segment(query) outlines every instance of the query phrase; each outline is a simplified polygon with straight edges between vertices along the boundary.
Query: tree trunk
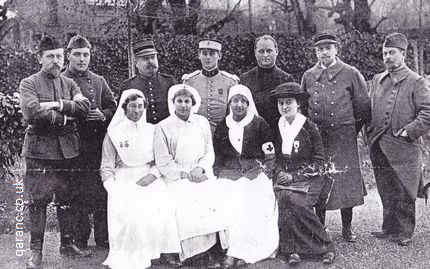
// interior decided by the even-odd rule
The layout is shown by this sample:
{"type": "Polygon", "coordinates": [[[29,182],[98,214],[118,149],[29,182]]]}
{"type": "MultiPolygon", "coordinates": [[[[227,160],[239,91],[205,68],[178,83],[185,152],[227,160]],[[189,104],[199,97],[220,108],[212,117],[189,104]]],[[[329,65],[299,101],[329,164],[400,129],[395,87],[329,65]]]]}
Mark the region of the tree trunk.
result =
{"type": "Polygon", "coordinates": [[[306,12],[306,18],[303,13],[303,12],[300,7],[300,3],[299,0],[291,0],[291,4],[296,20],[299,34],[304,36],[309,37],[315,34],[316,32],[316,26],[314,22],[314,16],[313,16],[315,8],[315,0],[305,0],[306,12]]]}
{"type": "Polygon", "coordinates": [[[201,0],[189,0],[189,5],[188,7],[185,0],[169,0],[170,5],[172,10],[172,13],[174,18],[172,24],[176,35],[177,34],[185,34],[183,35],[192,34],[197,34],[197,29],[198,13],[200,8],[201,0]]]}
{"type": "Polygon", "coordinates": [[[354,12],[352,20],[352,24],[355,29],[361,32],[373,33],[375,29],[372,28],[370,24],[371,12],[371,10],[367,0],[354,0],[354,12]]]}

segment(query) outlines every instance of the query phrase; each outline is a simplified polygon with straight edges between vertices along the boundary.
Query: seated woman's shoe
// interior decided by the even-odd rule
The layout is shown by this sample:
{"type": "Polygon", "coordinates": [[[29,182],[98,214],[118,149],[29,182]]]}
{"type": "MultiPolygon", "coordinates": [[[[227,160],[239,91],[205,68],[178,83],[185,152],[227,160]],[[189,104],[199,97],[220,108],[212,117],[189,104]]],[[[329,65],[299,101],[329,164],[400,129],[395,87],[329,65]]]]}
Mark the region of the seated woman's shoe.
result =
{"type": "Polygon", "coordinates": [[[291,266],[297,266],[301,261],[300,256],[296,253],[291,254],[288,258],[288,264],[291,266]]]}
{"type": "Polygon", "coordinates": [[[236,268],[239,268],[243,266],[245,266],[248,264],[242,259],[238,259],[240,260],[237,260],[236,264],[236,268]]]}
{"type": "Polygon", "coordinates": [[[323,255],[323,264],[327,264],[326,265],[333,263],[335,259],[335,253],[333,252],[328,252],[324,254],[323,255]]]}
{"type": "Polygon", "coordinates": [[[179,259],[178,255],[176,254],[172,254],[168,253],[170,254],[162,254],[162,257],[165,264],[171,267],[176,268],[180,267],[182,266],[182,262],[179,259]]]}
{"type": "Polygon", "coordinates": [[[223,262],[222,267],[223,268],[234,268],[235,264],[235,258],[231,256],[226,256],[223,262]]]}

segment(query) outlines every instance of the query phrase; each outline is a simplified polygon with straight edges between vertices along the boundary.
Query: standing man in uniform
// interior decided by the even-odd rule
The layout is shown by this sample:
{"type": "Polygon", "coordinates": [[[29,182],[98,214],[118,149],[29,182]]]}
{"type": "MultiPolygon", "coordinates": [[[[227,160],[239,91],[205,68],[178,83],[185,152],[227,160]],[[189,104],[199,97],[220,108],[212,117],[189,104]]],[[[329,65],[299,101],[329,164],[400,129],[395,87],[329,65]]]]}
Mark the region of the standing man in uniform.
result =
{"type": "Polygon", "coordinates": [[[78,131],[81,141],[81,149],[79,161],[79,172],[77,177],[76,194],[75,198],[77,207],[77,215],[75,227],[75,237],[76,245],[81,248],[86,248],[91,232],[89,214],[93,213],[94,221],[94,236],[97,247],[108,247],[107,216],[107,195],[102,183],[99,171],[101,160],[101,150],[108,123],[112,117],[116,108],[116,104],[112,92],[104,78],[94,73],[88,69],[91,56],[91,44],[87,39],[79,35],[70,38],[67,48],[67,57],[69,61],[67,68],[62,74],[67,77],[73,79],[79,87],[83,95],[89,99],[91,105],[89,114],[84,118],[79,119],[77,122],[78,131]]]}
{"type": "Polygon", "coordinates": [[[258,112],[270,125],[278,123],[273,123],[274,119],[278,117],[279,112],[276,104],[268,99],[270,94],[279,85],[288,82],[294,82],[293,76],[285,72],[276,65],[276,60],[279,53],[278,45],[275,39],[269,35],[263,35],[255,39],[254,51],[258,66],[242,74],[240,78],[241,83],[246,86],[251,90],[258,112]]]}
{"type": "Polygon", "coordinates": [[[149,123],[156,124],[170,115],[168,109],[168,103],[167,99],[168,95],[168,91],[171,86],[177,84],[176,79],[172,76],[164,74],[158,72],[158,61],[157,56],[158,52],[156,50],[152,39],[143,39],[132,44],[133,54],[134,52],[134,58],[137,69],[137,75],[123,82],[120,87],[120,95],[124,90],[131,89],[137,89],[143,92],[144,95],[148,102],[147,113],[147,120],[149,123]]]}
{"type": "Polygon", "coordinates": [[[53,199],[54,193],[57,206],[57,213],[60,229],[61,239],[60,254],[70,256],[80,257],[89,256],[91,252],[79,249],[74,243],[73,232],[73,225],[75,218],[75,210],[73,202],[73,188],[75,177],[72,172],[76,165],[79,153],[79,147],[80,141],[75,122],[76,117],[84,117],[88,114],[90,106],[88,99],[84,97],[74,81],[61,75],[60,71],[64,63],[64,49],[58,40],[51,36],[44,36],[40,43],[37,58],[42,67],[40,71],[22,80],[20,84],[21,106],[23,116],[28,125],[25,136],[22,155],[25,159],[26,168],[25,179],[25,185],[30,198],[29,209],[31,241],[30,246],[32,252],[27,264],[27,269],[41,268],[42,252],[46,219],[46,207],[53,199]]]}
{"type": "Polygon", "coordinates": [[[372,113],[372,121],[368,129],[370,149],[370,156],[374,170],[377,187],[383,206],[383,216],[382,231],[372,233],[378,238],[394,237],[399,245],[406,246],[411,245],[415,224],[415,201],[417,197],[428,197],[429,183],[424,181],[422,170],[422,136],[430,131],[430,87],[424,78],[408,68],[405,63],[406,52],[408,44],[406,37],[398,32],[386,36],[382,51],[385,65],[387,70],[375,76],[371,83],[372,113]]]}
{"type": "Polygon", "coordinates": [[[184,84],[191,86],[197,90],[201,97],[202,101],[199,109],[198,114],[207,118],[210,124],[212,132],[213,134],[217,124],[227,115],[227,97],[230,88],[238,83],[239,79],[237,76],[224,71],[220,71],[218,67],[218,63],[222,56],[221,52],[222,44],[216,40],[205,39],[199,42],[199,52],[198,56],[202,65],[202,69],[189,74],[184,74],[182,78],[184,84]]]}
{"type": "Polygon", "coordinates": [[[308,115],[311,121],[317,124],[320,131],[328,160],[334,163],[335,168],[343,172],[332,176],[332,180],[327,201],[317,205],[316,210],[321,222],[325,224],[325,210],[341,209],[342,225],[342,237],[348,242],[356,242],[356,236],[351,227],[353,212],[353,207],[364,203],[364,196],[366,192],[363,179],[361,173],[357,142],[357,135],[364,123],[370,121],[370,101],[364,77],[356,68],[344,63],[337,57],[338,47],[335,35],[325,33],[315,35],[313,40],[318,61],[316,65],[305,72],[302,78],[302,88],[311,95],[309,100],[308,115]]]}

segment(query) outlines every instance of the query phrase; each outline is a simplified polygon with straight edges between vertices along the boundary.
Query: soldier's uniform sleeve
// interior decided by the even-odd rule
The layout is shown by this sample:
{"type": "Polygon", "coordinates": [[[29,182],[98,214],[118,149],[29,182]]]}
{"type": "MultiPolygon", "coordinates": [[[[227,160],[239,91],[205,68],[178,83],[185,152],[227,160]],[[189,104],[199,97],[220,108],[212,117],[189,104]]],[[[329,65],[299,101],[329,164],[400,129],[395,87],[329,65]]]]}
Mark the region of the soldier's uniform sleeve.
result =
{"type": "Polygon", "coordinates": [[[409,123],[404,127],[409,137],[413,140],[417,139],[428,132],[430,128],[430,88],[428,82],[424,78],[420,76],[415,82],[412,86],[413,88],[412,101],[415,105],[416,117],[413,121],[409,123]]]}
{"type": "Polygon", "coordinates": [[[108,121],[112,118],[117,106],[112,92],[104,77],[101,77],[102,83],[101,102],[102,112],[105,116],[108,121]]]}
{"type": "Polygon", "coordinates": [[[306,82],[306,78],[307,72],[305,72],[302,77],[301,84],[301,90],[305,92],[308,92],[306,82]]]}
{"type": "Polygon", "coordinates": [[[22,80],[19,87],[21,99],[21,107],[24,120],[31,124],[36,124],[59,125],[64,125],[65,121],[65,116],[61,113],[55,110],[48,110],[41,107],[39,101],[36,91],[34,81],[28,78],[22,80]]]}
{"type": "Polygon", "coordinates": [[[75,82],[71,79],[67,79],[67,85],[72,88],[71,89],[70,91],[72,95],[72,100],[70,100],[60,99],[60,112],[65,115],[70,116],[79,116],[84,117],[89,113],[90,107],[90,102],[81,92],[79,88],[75,82]]]}
{"type": "Polygon", "coordinates": [[[364,124],[369,123],[371,118],[371,103],[367,88],[367,85],[364,77],[357,69],[353,68],[352,76],[353,92],[353,113],[356,123],[356,129],[358,133],[364,124]]]}

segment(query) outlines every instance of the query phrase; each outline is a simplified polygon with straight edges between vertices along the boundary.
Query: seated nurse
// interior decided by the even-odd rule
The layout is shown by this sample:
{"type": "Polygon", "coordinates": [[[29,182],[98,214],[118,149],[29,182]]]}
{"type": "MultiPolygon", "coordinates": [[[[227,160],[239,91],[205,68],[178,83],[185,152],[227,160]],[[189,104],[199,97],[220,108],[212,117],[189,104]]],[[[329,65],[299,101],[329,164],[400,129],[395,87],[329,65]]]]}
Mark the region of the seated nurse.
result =
{"type": "Polygon", "coordinates": [[[108,256],[103,263],[113,269],[133,269],[150,268],[152,259],[158,259],[162,253],[165,261],[171,266],[180,266],[179,262],[172,253],[179,253],[181,249],[176,223],[174,202],[167,186],[161,177],[157,167],[155,166],[153,148],[154,126],[146,121],[146,107],[147,103],[143,95],[139,90],[131,89],[123,92],[118,108],[109,125],[107,133],[103,142],[101,167],[100,171],[104,186],[108,193],[108,229],[110,248],[108,256]]]}
{"type": "Polygon", "coordinates": [[[301,106],[308,103],[309,94],[301,91],[299,83],[285,83],[278,86],[270,97],[272,102],[276,102],[281,116],[273,126],[277,126],[274,131],[274,143],[276,155],[276,163],[274,173],[275,182],[274,186],[279,208],[279,224],[280,242],[278,254],[287,258],[290,266],[297,265],[301,260],[300,255],[322,255],[324,264],[330,264],[335,260],[334,246],[314,211],[313,207],[320,196],[324,182],[324,177],[318,175],[312,176],[306,172],[313,171],[310,167],[315,167],[318,171],[318,166],[323,164],[325,159],[322,141],[319,131],[316,125],[308,120],[305,116],[298,112],[301,106]]]}
{"type": "Polygon", "coordinates": [[[155,161],[157,166],[173,195],[176,207],[176,213],[177,225],[181,242],[181,250],[180,257],[181,261],[198,255],[203,259],[209,249],[216,245],[218,232],[221,242],[221,246],[225,248],[224,231],[226,227],[225,220],[219,207],[219,201],[222,196],[219,192],[219,185],[213,174],[214,155],[211,130],[208,120],[204,117],[196,114],[200,105],[201,100],[197,90],[187,85],[180,84],[170,87],[168,94],[168,103],[170,116],[157,124],[155,131],[154,144],[155,161]]]}
{"type": "Polygon", "coordinates": [[[223,187],[222,196],[225,203],[223,207],[226,211],[227,219],[228,242],[229,246],[226,257],[223,264],[225,268],[231,268],[243,265],[247,263],[254,263],[267,258],[275,256],[279,241],[278,228],[278,210],[271,180],[275,158],[275,154],[268,124],[259,116],[250,90],[245,85],[236,85],[230,88],[228,99],[230,114],[217,126],[214,136],[215,161],[214,170],[223,187]]]}

